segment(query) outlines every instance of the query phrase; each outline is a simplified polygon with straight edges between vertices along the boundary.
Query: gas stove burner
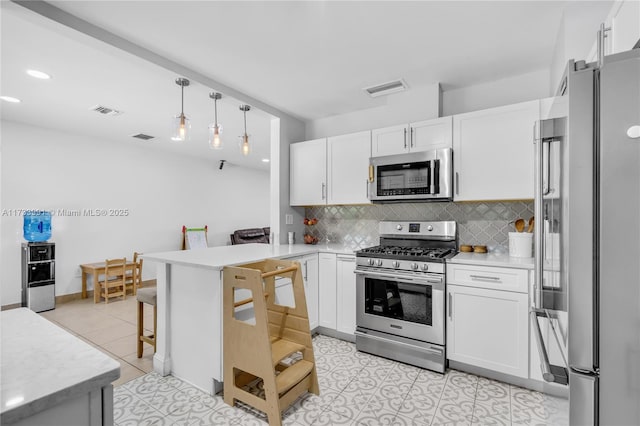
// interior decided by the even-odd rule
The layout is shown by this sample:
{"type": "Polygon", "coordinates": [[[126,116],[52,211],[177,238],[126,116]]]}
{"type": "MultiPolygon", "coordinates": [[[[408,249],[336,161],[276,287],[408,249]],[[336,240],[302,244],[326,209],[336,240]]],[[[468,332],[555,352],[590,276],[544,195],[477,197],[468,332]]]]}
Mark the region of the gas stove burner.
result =
{"type": "Polygon", "coordinates": [[[456,252],[452,249],[444,248],[412,247],[392,246],[376,246],[374,247],[366,248],[359,251],[364,255],[377,255],[392,256],[401,259],[404,257],[411,258],[418,258],[441,259],[446,258],[451,254],[456,252]]]}

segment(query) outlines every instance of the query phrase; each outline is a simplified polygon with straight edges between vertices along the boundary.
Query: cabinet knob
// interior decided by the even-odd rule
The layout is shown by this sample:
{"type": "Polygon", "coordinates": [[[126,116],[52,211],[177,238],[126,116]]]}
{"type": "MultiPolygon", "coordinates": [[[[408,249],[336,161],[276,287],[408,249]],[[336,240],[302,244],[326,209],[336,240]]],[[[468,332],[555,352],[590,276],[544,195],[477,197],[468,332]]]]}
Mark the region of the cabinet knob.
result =
{"type": "Polygon", "coordinates": [[[398,224],[396,227],[397,230],[400,231],[404,228],[403,227],[401,224],[398,224]]]}

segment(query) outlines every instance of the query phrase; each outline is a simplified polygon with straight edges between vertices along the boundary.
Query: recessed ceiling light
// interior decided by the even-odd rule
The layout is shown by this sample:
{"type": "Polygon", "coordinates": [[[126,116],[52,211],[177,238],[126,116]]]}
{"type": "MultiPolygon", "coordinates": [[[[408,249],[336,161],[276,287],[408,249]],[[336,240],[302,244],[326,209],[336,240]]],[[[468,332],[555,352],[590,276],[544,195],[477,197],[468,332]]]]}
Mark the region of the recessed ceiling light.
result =
{"type": "Polygon", "coordinates": [[[29,69],[29,70],[26,71],[28,75],[29,75],[35,78],[42,79],[50,79],[51,77],[50,75],[41,71],[29,69]]]}
{"type": "Polygon", "coordinates": [[[267,163],[270,162],[270,159],[266,158],[263,158],[262,161],[263,162],[267,163]]]}
{"type": "Polygon", "coordinates": [[[20,99],[8,96],[0,96],[0,99],[11,103],[20,103],[21,101],[20,99]]]}

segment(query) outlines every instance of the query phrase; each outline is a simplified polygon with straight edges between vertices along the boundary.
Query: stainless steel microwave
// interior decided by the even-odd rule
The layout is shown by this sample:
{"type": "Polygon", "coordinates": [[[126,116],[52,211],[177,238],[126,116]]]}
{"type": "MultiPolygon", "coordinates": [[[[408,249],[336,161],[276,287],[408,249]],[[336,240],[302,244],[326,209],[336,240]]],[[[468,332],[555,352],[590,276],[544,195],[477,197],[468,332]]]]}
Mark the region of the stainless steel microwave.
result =
{"type": "Polygon", "coordinates": [[[453,163],[452,148],[443,148],[441,149],[370,158],[369,198],[373,203],[396,202],[439,201],[451,201],[453,196],[453,163]]]}

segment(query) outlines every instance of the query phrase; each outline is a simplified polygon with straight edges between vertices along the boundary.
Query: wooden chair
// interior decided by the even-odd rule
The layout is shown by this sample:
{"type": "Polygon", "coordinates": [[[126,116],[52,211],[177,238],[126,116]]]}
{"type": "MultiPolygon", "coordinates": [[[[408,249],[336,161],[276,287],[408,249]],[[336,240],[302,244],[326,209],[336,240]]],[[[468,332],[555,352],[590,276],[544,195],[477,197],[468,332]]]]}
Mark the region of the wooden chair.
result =
{"type": "Polygon", "coordinates": [[[139,259],[139,255],[142,253],[134,252],[133,259],[133,266],[132,271],[127,273],[126,278],[126,288],[127,290],[131,289],[134,296],[137,294],[137,290],[142,286],[142,271],[143,259],[139,259]]]}
{"type": "Polygon", "coordinates": [[[122,296],[123,300],[126,298],[126,258],[121,259],[107,259],[105,262],[105,272],[103,281],[99,281],[99,288],[100,296],[104,298],[106,303],[108,303],[110,298],[122,296]]]}
{"type": "Polygon", "coordinates": [[[154,349],[154,353],[156,352],[157,318],[157,288],[145,288],[139,290],[137,294],[137,300],[138,304],[137,311],[137,357],[141,359],[143,351],[143,342],[152,345],[154,349]],[[144,305],[145,303],[153,306],[153,334],[149,335],[144,335],[144,305]]]}
{"type": "Polygon", "coordinates": [[[236,267],[225,267],[223,274],[223,296],[224,402],[232,406],[239,400],[266,413],[271,426],[282,426],[281,414],[301,395],[308,392],[320,395],[302,278],[298,262],[270,260],[236,267]],[[275,278],[278,274],[291,278],[295,307],[283,306],[275,303],[275,278]],[[242,314],[237,309],[251,303],[254,309],[255,325],[241,320],[242,314]],[[264,397],[249,392],[242,388],[247,384],[261,380],[263,384],[264,397]],[[235,290],[250,291],[253,297],[239,301],[235,300],[235,290]],[[293,358],[300,359],[292,363],[293,358]]]}

